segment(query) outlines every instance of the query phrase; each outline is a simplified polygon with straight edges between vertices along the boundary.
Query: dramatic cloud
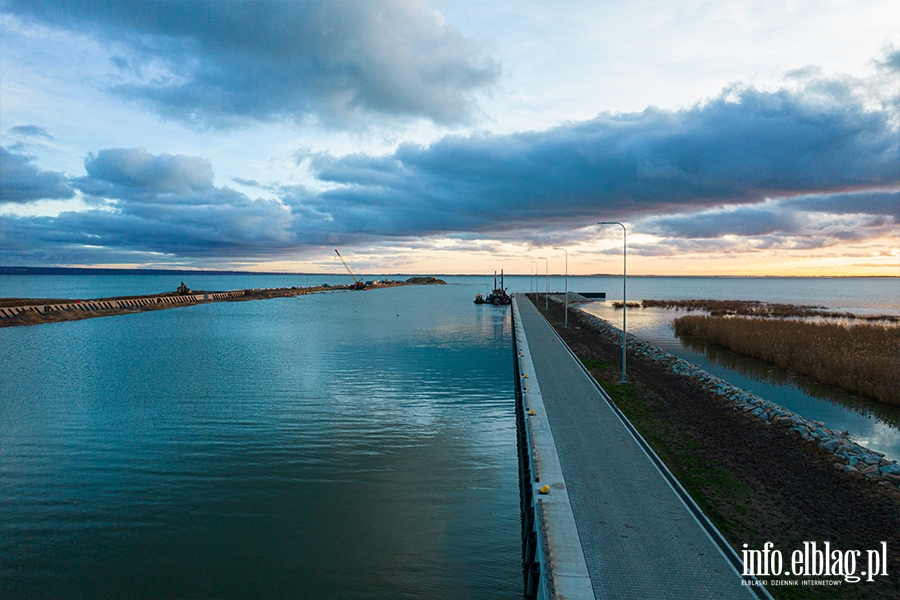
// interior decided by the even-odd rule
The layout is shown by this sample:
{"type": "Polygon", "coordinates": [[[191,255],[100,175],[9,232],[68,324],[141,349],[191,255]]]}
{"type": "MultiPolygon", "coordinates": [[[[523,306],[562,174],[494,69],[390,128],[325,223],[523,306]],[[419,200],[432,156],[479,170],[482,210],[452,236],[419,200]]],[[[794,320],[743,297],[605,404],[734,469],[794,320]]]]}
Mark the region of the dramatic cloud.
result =
{"type": "Polygon", "coordinates": [[[687,110],[672,112],[650,109],[638,114],[603,115],[589,122],[569,124],[541,132],[496,136],[448,137],[429,147],[402,146],[392,156],[372,158],[361,154],[338,159],[316,156],[312,165],[322,180],[340,186],[308,200],[304,205],[334,216],[334,225],[342,230],[387,235],[423,234],[452,231],[490,231],[531,227],[537,222],[577,227],[592,219],[634,219],[670,211],[698,210],[713,206],[757,203],[768,197],[782,197],[813,193],[895,188],[899,185],[900,137],[885,111],[867,110],[859,103],[810,101],[801,94],[786,91],[768,92],[742,88],[725,91],[720,97],[687,110]]]}
{"type": "Polygon", "coordinates": [[[219,188],[214,185],[211,163],[203,158],[168,154],[152,155],[142,148],[103,150],[85,160],[87,176],[71,180],[72,184],[84,193],[95,197],[103,205],[93,210],[62,213],[55,217],[2,217],[0,224],[5,234],[4,247],[9,254],[35,259],[37,253],[58,253],[60,248],[69,248],[77,255],[83,247],[102,247],[114,252],[149,252],[191,257],[224,256],[271,255],[297,244],[290,232],[291,214],[280,202],[260,199],[255,200],[227,187],[219,188]]]}
{"type": "Polygon", "coordinates": [[[309,165],[326,191],[236,179],[239,184],[277,195],[277,200],[253,199],[230,188],[215,186],[211,163],[203,158],[168,154],[152,155],[142,148],[101,150],[84,161],[87,175],[69,181],[84,194],[104,204],[97,210],[61,214],[54,219],[8,218],[4,225],[20,248],[58,244],[101,246],[117,251],[158,252],[187,257],[285,256],[304,246],[382,242],[424,236],[483,236],[549,245],[600,220],[625,220],[661,243],[633,247],[636,253],[657,254],[678,251],[741,251],[764,248],[814,248],[867,236],[889,235],[900,219],[900,136],[889,110],[868,106],[858,94],[825,94],[819,84],[816,93],[735,87],[704,103],[679,111],[648,110],[631,114],[603,115],[586,122],[565,124],[545,131],[500,135],[448,136],[428,147],[403,145],[387,156],[308,154],[309,165]]]}
{"type": "Polygon", "coordinates": [[[780,205],[766,202],[760,205],[742,206],[735,208],[706,211],[690,214],[650,219],[643,231],[661,236],[691,239],[704,238],[714,238],[737,235],[758,237],[776,233],[793,233],[801,231],[809,226],[810,221],[797,212],[789,210],[780,205]]]}
{"type": "Polygon", "coordinates": [[[131,206],[114,211],[65,212],[54,218],[44,217],[28,218],[0,217],[0,228],[9,232],[7,243],[10,254],[31,256],[36,252],[57,251],[61,248],[100,247],[114,251],[151,252],[173,256],[194,257],[267,256],[276,255],[290,245],[285,229],[289,216],[277,203],[247,200],[239,195],[230,195],[226,192],[208,205],[194,205],[177,208],[131,206]]]}
{"type": "Polygon", "coordinates": [[[63,173],[39,169],[33,163],[33,157],[10,151],[5,148],[0,148],[0,202],[19,203],[26,203],[44,199],[67,199],[74,196],[74,192],[67,179],[63,173]]]}
{"type": "Polygon", "coordinates": [[[444,124],[469,120],[475,108],[474,93],[487,89],[499,78],[499,64],[437,14],[416,1],[374,0],[359,3],[310,0],[293,2],[137,1],[90,1],[72,2],[7,0],[4,10],[43,24],[86,34],[112,45],[120,76],[109,88],[118,94],[149,104],[165,116],[200,127],[229,125],[243,119],[314,118],[338,126],[368,114],[427,118],[444,124]]]}
{"type": "Polygon", "coordinates": [[[149,251],[186,256],[210,256],[269,255],[285,248],[291,240],[286,232],[290,215],[275,202],[253,201],[238,193],[226,189],[207,197],[209,203],[180,206],[121,203],[119,211],[92,211],[61,214],[56,220],[53,235],[58,241],[71,244],[82,244],[140,251],[149,251]]]}
{"type": "Polygon", "coordinates": [[[653,244],[633,244],[628,248],[631,253],[647,256],[677,256],[686,253],[721,254],[742,253],[765,250],[809,250],[832,247],[838,244],[896,237],[897,226],[900,222],[900,191],[895,190],[811,195],[771,199],[751,205],[727,206],[685,214],[655,215],[637,221],[632,227],[642,233],[655,236],[653,244]]]}
{"type": "Polygon", "coordinates": [[[150,195],[157,200],[170,195],[174,202],[183,202],[191,193],[212,190],[214,177],[211,163],[204,158],[164,154],[153,156],[143,148],[129,149],[107,149],[88,157],[84,165],[89,176],[77,181],[81,190],[91,195],[121,198],[150,195]]]}
{"type": "Polygon", "coordinates": [[[831,195],[816,195],[799,197],[782,203],[786,209],[810,212],[818,212],[843,215],[850,214],[863,214],[888,216],[900,221],[900,192],[891,192],[874,191],[866,192],[831,195]]]}
{"type": "Polygon", "coordinates": [[[749,236],[756,237],[774,234],[797,234],[834,227],[850,227],[854,228],[879,227],[892,223],[900,223],[900,192],[882,192],[852,193],[806,196],[800,198],[771,200],[757,204],[703,211],[697,213],[652,217],[644,221],[642,230],[657,235],[692,239],[731,236],[749,236]]]}

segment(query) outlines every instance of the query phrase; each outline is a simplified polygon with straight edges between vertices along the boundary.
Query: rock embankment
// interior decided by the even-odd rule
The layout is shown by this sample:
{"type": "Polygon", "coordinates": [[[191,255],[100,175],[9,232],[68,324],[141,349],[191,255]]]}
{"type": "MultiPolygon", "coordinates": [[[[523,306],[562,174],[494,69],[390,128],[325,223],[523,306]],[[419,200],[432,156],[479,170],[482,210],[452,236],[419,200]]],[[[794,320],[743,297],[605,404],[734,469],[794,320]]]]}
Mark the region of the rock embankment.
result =
{"type": "Polygon", "coordinates": [[[251,289],[215,292],[187,291],[187,293],[168,293],[140,296],[79,300],[0,299],[0,327],[41,324],[134,313],[214,302],[251,300],[290,296],[311,293],[321,288],[275,288],[271,289],[251,289]]]}
{"type": "Polygon", "coordinates": [[[63,311],[79,311],[84,312],[133,308],[156,305],[173,304],[187,304],[207,301],[232,299],[246,295],[245,289],[229,292],[165,295],[118,299],[80,300],[67,302],[47,304],[32,304],[8,307],[0,307],[0,318],[11,318],[28,311],[33,311],[43,315],[63,311]]]}
{"type": "MultiPolygon", "coordinates": [[[[149,295],[82,300],[0,298],[0,327],[31,325],[118,315],[214,302],[243,301],[295,296],[325,292],[350,290],[352,286],[331,286],[327,284],[311,287],[269,288],[257,288],[218,292],[199,291],[191,290],[182,282],[176,292],[149,295]]],[[[447,284],[442,280],[432,277],[414,277],[404,281],[387,281],[371,282],[364,289],[375,289],[411,285],[447,284]]]]}
{"type": "MultiPolygon", "coordinates": [[[[709,373],[697,366],[643,341],[631,334],[626,334],[628,348],[631,353],[651,359],[663,365],[675,374],[691,378],[701,383],[703,388],[733,402],[735,410],[743,411],[760,419],[767,425],[785,427],[804,440],[817,442],[818,446],[834,454],[836,460],[835,467],[847,472],[856,472],[870,479],[875,479],[900,486],[900,463],[885,458],[884,454],[871,450],[850,439],[848,432],[838,432],[824,426],[822,422],[810,420],[779,405],[761,398],[709,373]]],[[[578,309],[569,307],[579,312],[586,321],[610,342],[621,347],[622,331],[606,321],[578,309]]],[[[551,297],[555,302],[562,303],[562,297],[551,297]]]]}

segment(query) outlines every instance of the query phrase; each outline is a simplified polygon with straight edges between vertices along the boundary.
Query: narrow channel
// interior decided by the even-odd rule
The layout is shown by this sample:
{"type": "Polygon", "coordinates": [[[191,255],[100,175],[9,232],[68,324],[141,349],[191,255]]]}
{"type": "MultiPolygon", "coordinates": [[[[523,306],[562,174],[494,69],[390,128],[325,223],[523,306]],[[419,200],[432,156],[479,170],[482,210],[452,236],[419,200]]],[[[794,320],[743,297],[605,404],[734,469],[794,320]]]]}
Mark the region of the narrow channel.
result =
{"type": "Polygon", "coordinates": [[[0,330],[0,550],[3,559],[2,598],[255,598],[513,598],[521,596],[521,550],[510,310],[473,306],[471,287],[434,285],[307,295],[254,302],[225,302],[110,317],[0,330]]]}

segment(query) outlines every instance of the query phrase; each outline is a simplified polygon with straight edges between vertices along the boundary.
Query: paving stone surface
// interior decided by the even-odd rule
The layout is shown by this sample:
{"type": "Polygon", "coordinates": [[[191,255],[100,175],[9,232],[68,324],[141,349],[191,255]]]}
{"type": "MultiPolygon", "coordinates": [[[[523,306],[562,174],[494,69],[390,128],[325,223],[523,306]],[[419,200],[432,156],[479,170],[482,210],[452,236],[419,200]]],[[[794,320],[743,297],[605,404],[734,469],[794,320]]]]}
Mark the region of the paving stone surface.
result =
{"type": "Polygon", "coordinates": [[[561,465],[584,554],[596,598],[630,599],[701,598],[719,599],[755,597],[698,521],[542,316],[527,298],[519,295],[517,302],[561,465]]]}

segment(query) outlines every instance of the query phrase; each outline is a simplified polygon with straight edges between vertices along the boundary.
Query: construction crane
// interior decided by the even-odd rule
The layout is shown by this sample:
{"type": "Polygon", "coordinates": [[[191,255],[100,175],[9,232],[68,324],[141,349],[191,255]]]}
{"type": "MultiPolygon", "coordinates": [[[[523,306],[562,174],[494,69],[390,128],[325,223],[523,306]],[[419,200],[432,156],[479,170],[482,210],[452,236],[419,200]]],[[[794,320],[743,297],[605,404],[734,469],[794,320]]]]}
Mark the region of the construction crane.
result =
{"type": "Polygon", "coordinates": [[[350,267],[346,260],[342,257],[336,248],[334,251],[353,280],[354,282],[352,289],[359,290],[364,290],[366,286],[364,282],[357,277],[350,267]]]}

